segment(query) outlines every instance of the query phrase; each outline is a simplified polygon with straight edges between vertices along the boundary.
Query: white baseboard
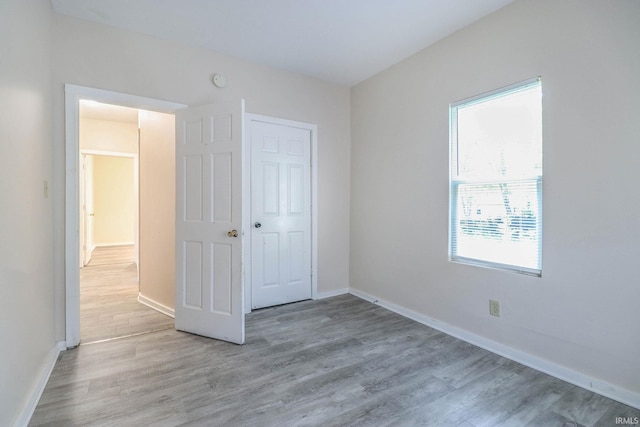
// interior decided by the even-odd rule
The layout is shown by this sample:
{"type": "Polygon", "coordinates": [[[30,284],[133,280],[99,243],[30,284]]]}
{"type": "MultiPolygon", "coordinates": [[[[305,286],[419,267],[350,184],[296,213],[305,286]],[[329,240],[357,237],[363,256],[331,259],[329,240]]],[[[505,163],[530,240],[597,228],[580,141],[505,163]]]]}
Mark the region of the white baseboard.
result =
{"type": "Polygon", "coordinates": [[[139,293],[137,298],[138,302],[147,306],[163,314],[175,319],[175,310],[162,304],[151,299],[139,293]]]}
{"type": "Polygon", "coordinates": [[[640,410],[640,393],[634,392],[596,378],[591,377],[582,373],[550,361],[513,348],[435,319],[390,302],[354,288],[349,288],[349,293],[360,298],[376,304],[396,313],[438,330],[442,332],[524,365],[562,380],[577,386],[617,401],[640,410]]]}
{"type": "Polygon", "coordinates": [[[350,293],[349,292],[349,288],[343,288],[339,289],[325,292],[317,292],[315,298],[313,299],[322,299],[350,293]]]}
{"type": "Polygon", "coordinates": [[[94,244],[93,250],[95,250],[95,248],[102,247],[124,246],[133,246],[135,242],[131,241],[126,241],[128,242],[118,242],[102,243],[98,243],[94,244]]]}
{"type": "Polygon", "coordinates": [[[36,383],[30,393],[27,401],[14,423],[14,427],[27,427],[35,410],[57,361],[59,355],[61,351],[66,350],[66,346],[65,342],[57,342],[53,348],[49,352],[43,364],[36,383]]]}

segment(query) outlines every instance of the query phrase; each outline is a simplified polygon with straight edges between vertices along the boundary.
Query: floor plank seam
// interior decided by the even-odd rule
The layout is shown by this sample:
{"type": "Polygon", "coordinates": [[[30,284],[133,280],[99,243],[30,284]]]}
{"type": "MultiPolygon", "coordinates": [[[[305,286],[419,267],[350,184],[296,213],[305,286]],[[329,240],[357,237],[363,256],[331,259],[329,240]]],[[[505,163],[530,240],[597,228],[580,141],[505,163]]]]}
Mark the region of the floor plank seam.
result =
{"type": "Polygon", "coordinates": [[[171,326],[167,326],[167,327],[146,331],[141,332],[127,335],[108,338],[100,340],[85,342],[80,342],[79,346],[84,346],[103,343],[129,338],[136,337],[143,335],[147,335],[174,329],[175,328],[171,326]]]}

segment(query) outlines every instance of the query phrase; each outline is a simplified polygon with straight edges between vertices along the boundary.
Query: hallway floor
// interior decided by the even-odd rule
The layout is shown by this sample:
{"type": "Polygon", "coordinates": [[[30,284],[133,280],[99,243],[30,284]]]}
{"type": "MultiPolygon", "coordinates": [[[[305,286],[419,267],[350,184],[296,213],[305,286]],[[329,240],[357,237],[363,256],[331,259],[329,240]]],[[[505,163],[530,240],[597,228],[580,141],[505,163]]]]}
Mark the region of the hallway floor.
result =
{"type": "Polygon", "coordinates": [[[94,250],[90,263],[80,271],[80,328],[81,344],[168,329],[173,329],[175,320],[142,304],[137,301],[138,293],[137,271],[133,244],[123,246],[99,247],[94,250]]]}

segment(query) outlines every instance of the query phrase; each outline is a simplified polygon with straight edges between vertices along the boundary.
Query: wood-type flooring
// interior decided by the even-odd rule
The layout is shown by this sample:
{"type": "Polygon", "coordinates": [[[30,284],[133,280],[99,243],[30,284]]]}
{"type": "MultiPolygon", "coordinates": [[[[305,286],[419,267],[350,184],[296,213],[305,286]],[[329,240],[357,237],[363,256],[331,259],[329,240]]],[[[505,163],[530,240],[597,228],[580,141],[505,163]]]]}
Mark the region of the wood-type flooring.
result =
{"type": "Polygon", "coordinates": [[[351,295],[343,295],[316,301],[308,301],[256,311],[246,316],[246,344],[241,346],[172,330],[168,330],[78,347],[61,354],[32,419],[30,426],[389,426],[559,426],[615,426],[616,417],[639,417],[640,411],[529,368],[415,322],[351,295]]]}
{"type": "Polygon", "coordinates": [[[173,328],[175,320],[142,304],[137,301],[138,293],[137,271],[133,244],[122,246],[100,247],[94,249],[90,263],[80,270],[80,330],[81,344],[132,335],[173,328]]]}

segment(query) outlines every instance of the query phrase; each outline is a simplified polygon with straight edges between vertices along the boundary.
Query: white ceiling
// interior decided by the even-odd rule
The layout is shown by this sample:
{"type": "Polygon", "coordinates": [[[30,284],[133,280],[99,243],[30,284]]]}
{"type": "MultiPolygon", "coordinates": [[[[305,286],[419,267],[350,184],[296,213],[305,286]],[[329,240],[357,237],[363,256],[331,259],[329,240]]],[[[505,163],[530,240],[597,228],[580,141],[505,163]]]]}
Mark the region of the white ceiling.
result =
{"type": "Polygon", "coordinates": [[[138,109],[101,103],[90,100],[80,100],[79,105],[79,114],[80,118],[103,120],[128,123],[138,123],[138,109]]]}
{"type": "Polygon", "coordinates": [[[212,50],[246,60],[315,77],[348,86],[356,84],[515,0],[133,0],[51,0],[55,12],[130,30],[212,50]]]}

